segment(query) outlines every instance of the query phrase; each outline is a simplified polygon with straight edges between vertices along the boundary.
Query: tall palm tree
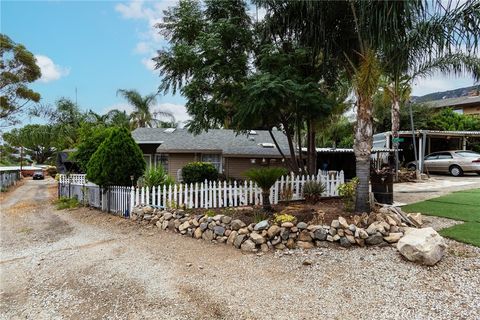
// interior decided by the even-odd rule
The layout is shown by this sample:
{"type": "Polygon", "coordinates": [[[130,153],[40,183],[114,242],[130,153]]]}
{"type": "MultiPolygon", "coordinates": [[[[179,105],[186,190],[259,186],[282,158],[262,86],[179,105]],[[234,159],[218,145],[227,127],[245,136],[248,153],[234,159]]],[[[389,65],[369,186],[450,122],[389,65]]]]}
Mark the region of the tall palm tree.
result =
{"type": "Polygon", "coordinates": [[[158,127],[161,123],[160,117],[167,118],[171,123],[175,123],[175,119],[172,113],[160,111],[153,111],[152,109],[156,102],[156,98],[157,94],[150,94],[143,97],[137,90],[131,90],[119,89],[117,93],[124,97],[127,101],[130,104],[134,107],[134,111],[130,115],[130,119],[132,128],[158,127]]]}

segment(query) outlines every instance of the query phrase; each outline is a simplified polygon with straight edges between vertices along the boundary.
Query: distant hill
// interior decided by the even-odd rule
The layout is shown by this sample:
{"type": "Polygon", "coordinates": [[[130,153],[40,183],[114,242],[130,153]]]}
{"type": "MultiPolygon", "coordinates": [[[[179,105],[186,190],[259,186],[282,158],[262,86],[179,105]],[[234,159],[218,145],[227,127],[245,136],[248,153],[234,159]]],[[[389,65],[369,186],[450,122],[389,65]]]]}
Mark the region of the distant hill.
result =
{"type": "Polygon", "coordinates": [[[418,103],[426,102],[431,101],[452,98],[456,98],[464,96],[468,96],[469,92],[473,90],[480,90],[480,85],[476,85],[476,86],[465,87],[447,91],[433,93],[422,96],[412,96],[412,101],[418,103]]]}

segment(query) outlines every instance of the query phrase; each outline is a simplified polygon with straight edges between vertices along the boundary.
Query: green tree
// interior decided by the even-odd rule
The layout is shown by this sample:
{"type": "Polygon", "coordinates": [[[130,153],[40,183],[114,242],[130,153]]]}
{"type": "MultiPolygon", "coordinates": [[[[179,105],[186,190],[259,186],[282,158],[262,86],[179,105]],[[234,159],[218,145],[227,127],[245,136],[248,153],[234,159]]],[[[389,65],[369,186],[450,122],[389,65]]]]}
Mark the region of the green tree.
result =
{"type": "Polygon", "coordinates": [[[134,111],[130,115],[130,119],[132,128],[157,127],[161,127],[167,123],[171,124],[176,122],[173,114],[168,112],[158,111],[153,111],[152,108],[156,102],[156,94],[150,94],[143,97],[138,91],[134,90],[127,90],[121,89],[116,92],[124,97],[128,102],[128,103],[134,107],[134,111]],[[160,117],[166,119],[170,121],[161,121],[160,117]]]}
{"type": "Polygon", "coordinates": [[[461,114],[457,113],[450,108],[447,108],[442,110],[431,118],[429,124],[429,129],[435,130],[456,131],[480,131],[480,118],[468,115],[461,114]]]}
{"type": "Polygon", "coordinates": [[[131,185],[131,175],[136,180],[143,175],[146,165],[142,152],[131,136],[127,129],[123,128],[113,128],[108,136],[100,145],[91,157],[87,165],[87,179],[103,187],[116,186],[127,186],[131,185]]]}
{"type": "Polygon", "coordinates": [[[34,161],[40,164],[44,164],[52,161],[52,157],[56,151],[57,138],[54,131],[50,125],[27,125],[19,129],[14,129],[9,132],[5,133],[3,137],[9,145],[20,148],[24,148],[25,155],[28,155],[34,161]]]}
{"type": "Polygon", "coordinates": [[[111,132],[111,129],[100,126],[91,127],[84,124],[79,130],[79,142],[74,153],[72,153],[71,158],[77,163],[79,167],[83,172],[87,172],[88,164],[92,156],[104,140],[108,137],[111,132]]]}
{"type": "Polygon", "coordinates": [[[277,180],[283,175],[287,174],[287,170],[283,168],[277,167],[272,167],[270,168],[253,168],[245,172],[245,176],[250,179],[258,185],[262,190],[262,202],[263,210],[267,212],[272,212],[272,208],[269,197],[270,193],[270,189],[277,180]]]}
{"type": "Polygon", "coordinates": [[[0,62],[0,119],[2,126],[11,125],[18,123],[16,116],[31,102],[40,102],[40,94],[28,88],[28,84],[33,82],[41,77],[41,69],[37,66],[35,56],[22,45],[14,42],[4,34],[0,34],[0,53],[1,57],[0,62]]]}

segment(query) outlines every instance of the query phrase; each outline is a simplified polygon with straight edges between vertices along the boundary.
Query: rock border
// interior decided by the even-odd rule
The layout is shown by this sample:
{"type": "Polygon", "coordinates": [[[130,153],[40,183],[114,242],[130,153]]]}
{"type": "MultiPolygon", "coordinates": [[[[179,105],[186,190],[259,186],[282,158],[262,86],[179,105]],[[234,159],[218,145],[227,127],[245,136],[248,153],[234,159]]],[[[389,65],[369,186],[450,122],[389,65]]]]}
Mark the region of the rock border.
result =
{"type": "Polygon", "coordinates": [[[278,250],[299,248],[304,249],[310,249],[316,246],[324,246],[326,242],[339,243],[342,247],[363,246],[383,246],[397,243],[403,236],[408,226],[395,214],[383,208],[378,212],[353,216],[349,222],[343,217],[333,220],[330,225],[317,225],[300,222],[295,224],[291,222],[275,223],[269,219],[248,225],[240,220],[227,215],[193,215],[182,209],[168,210],[159,209],[152,206],[139,206],[132,210],[131,220],[144,225],[151,224],[155,225],[162,230],[172,231],[187,236],[215,243],[225,243],[246,252],[266,252],[270,250],[278,250]]]}

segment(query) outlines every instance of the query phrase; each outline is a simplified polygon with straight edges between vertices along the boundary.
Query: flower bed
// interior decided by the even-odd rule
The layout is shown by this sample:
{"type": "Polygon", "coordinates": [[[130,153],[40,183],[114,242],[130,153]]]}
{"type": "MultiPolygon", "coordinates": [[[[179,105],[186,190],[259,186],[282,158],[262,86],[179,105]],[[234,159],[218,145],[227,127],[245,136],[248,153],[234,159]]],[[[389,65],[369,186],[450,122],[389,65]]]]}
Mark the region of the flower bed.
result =
{"type": "Polygon", "coordinates": [[[182,209],[172,210],[163,210],[148,206],[134,208],[131,219],[143,224],[153,224],[162,229],[179,233],[183,235],[216,243],[224,243],[249,252],[266,251],[274,249],[297,248],[307,249],[322,245],[326,242],[335,242],[344,247],[374,245],[386,245],[397,242],[404,234],[407,225],[400,220],[398,216],[385,208],[381,208],[378,212],[366,213],[345,218],[341,216],[327,224],[314,224],[301,221],[283,222],[276,223],[272,219],[248,224],[241,220],[229,215],[218,214],[214,215],[189,213],[182,209]]]}

